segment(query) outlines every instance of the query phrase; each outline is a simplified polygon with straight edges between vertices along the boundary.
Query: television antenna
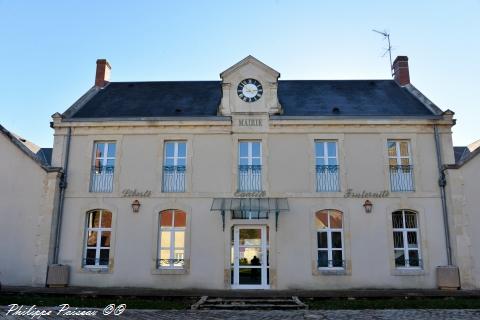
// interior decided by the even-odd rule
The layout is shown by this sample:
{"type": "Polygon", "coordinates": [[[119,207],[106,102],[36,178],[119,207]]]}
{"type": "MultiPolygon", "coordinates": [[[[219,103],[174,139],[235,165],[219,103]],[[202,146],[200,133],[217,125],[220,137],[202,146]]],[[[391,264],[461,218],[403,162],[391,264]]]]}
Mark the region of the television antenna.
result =
{"type": "Polygon", "coordinates": [[[372,30],[372,31],[382,35],[384,36],[384,39],[387,39],[388,45],[388,47],[381,57],[384,57],[388,52],[389,54],[390,66],[390,70],[393,76],[392,67],[393,67],[392,62],[392,56],[391,51],[392,53],[392,48],[390,40],[390,34],[385,31],[380,31],[373,29],[372,30]]]}

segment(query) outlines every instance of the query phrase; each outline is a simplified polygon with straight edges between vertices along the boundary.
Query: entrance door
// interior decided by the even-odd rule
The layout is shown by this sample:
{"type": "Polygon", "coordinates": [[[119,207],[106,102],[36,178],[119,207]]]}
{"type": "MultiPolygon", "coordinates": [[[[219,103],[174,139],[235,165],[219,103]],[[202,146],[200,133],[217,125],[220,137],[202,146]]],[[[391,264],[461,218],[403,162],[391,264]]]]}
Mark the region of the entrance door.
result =
{"type": "Polygon", "coordinates": [[[266,226],[235,226],[233,237],[233,277],[232,288],[239,289],[269,289],[269,262],[268,231],[266,226]]]}

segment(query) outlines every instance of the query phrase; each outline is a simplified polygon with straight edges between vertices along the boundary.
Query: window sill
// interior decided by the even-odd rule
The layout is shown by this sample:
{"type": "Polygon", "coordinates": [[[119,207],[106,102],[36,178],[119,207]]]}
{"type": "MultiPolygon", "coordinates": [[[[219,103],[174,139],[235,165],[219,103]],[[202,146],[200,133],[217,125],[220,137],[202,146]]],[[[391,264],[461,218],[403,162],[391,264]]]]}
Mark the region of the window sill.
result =
{"type": "Polygon", "coordinates": [[[397,276],[416,276],[425,275],[426,273],[424,269],[414,268],[398,268],[392,270],[392,275],[397,276]]]}
{"type": "Polygon", "coordinates": [[[155,275],[181,275],[188,274],[188,270],[184,268],[180,269],[180,268],[177,269],[173,268],[169,269],[165,268],[166,269],[156,269],[152,271],[152,274],[155,275]]]}
{"type": "Polygon", "coordinates": [[[110,267],[106,268],[100,267],[94,267],[82,266],[80,270],[81,272],[86,273],[91,273],[108,274],[113,273],[113,271],[110,267]]]}
{"type": "Polygon", "coordinates": [[[314,273],[314,275],[335,276],[341,276],[348,275],[347,271],[344,269],[336,269],[322,268],[320,269],[316,269],[314,273]]]}

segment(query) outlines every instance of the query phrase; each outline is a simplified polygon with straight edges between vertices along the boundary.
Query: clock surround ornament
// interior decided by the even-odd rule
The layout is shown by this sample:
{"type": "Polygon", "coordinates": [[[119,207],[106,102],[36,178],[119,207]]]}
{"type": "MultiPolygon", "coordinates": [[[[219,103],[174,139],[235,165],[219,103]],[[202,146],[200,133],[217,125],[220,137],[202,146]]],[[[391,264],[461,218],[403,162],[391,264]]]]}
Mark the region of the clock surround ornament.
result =
{"type": "Polygon", "coordinates": [[[237,91],[237,96],[245,102],[251,103],[249,102],[254,102],[260,99],[263,94],[263,87],[259,81],[255,79],[249,78],[243,80],[238,84],[237,91]]]}

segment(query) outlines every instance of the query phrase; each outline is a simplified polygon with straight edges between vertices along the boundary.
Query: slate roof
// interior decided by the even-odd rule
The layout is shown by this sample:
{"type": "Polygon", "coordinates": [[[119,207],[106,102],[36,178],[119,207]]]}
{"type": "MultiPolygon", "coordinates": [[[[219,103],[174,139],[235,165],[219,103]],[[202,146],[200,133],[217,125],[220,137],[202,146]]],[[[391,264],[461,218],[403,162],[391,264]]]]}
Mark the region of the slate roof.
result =
{"type": "Polygon", "coordinates": [[[51,166],[51,164],[53,148],[40,148],[40,150],[36,153],[37,157],[41,159],[43,163],[44,163],[49,166],[51,166]]]}
{"type": "MultiPolygon", "coordinates": [[[[279,117],[340,116],[388,117],[392,116],[405,117],[411,116],[432,117],[440,115],[430,109],[405,87],[400,87],[392,80],[280,80],[278,87],[278,98],[285,112],[279,117]]],[[[222,97],[221,81],[168,81],[166,82],[111,82],[104,88],[99,90],[76,111],[71,110],[64,113],[65,119],[118,118],[159,117],[215,117],[222,97]]]]}
{"type": "Polygon", "coordinates": [[[454,151],[455,163],[458,163],[467,157],[470,153],[470,151],[468,147],[466,146],[454,146],[454,151]]]}

